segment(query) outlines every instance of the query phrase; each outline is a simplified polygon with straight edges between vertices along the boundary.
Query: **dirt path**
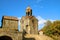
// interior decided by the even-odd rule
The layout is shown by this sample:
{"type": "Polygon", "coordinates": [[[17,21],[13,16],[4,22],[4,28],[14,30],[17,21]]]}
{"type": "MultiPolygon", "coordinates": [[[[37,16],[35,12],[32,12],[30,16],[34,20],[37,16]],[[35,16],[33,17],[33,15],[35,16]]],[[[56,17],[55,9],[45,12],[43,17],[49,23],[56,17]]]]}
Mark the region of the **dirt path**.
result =
{"type": "Polygon", "coordinates": [[[33,38],[37,40],[53,40],[53,39],[47,36],[43,35],[35,35],[27,34],[26,33],[25,38],[33,38]]]}

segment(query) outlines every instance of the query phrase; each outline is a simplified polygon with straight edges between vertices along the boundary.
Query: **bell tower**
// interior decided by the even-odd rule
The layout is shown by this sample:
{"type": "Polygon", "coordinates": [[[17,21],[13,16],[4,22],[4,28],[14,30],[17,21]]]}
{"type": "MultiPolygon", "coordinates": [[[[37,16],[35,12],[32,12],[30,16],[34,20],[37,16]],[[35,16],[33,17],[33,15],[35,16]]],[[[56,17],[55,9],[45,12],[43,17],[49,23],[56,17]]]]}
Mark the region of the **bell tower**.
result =
{"type": "Polygon", "coordinates": [[[32,16],[32,9],[29,7],[27,7],[26,12],[26,16],[32,16]]]}
{"type": "Polygon", "coordinates": [[[29,7],[27,7],[26,12],[26,16],[22,16],[21,20],[20,21],[20,26],[21,30],[20,31],[24,32],[24,31],[28,34],[38,34],[38,21],[35,16],[32,15],[32,9],[29,7]]]}

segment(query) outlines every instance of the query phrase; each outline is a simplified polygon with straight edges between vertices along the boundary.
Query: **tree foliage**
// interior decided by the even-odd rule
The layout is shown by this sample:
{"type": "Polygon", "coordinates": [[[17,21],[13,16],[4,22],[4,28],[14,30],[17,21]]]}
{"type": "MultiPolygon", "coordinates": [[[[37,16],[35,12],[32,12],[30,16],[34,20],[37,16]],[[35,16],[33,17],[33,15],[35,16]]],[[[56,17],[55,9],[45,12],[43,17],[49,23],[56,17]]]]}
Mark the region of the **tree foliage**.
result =
{"type": "Polygon", "coordinates": [[[58,38],[59,36],[60,38],[60,21],[57,20],[53,22],[49,21],[47,21],[43,29],[42,29],[44,33],[45,34],[51,37],[52,37],[57,40],[58,38]]]}

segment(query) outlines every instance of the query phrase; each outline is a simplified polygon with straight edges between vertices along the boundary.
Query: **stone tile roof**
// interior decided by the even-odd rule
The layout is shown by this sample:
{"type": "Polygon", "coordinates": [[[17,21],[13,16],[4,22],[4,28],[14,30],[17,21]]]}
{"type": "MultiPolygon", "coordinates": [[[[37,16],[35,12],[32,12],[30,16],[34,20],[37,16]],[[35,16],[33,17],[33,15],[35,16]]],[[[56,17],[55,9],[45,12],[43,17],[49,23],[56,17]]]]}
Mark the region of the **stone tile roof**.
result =
{"type": "Polygon", "coordinates": [[[18,21],[18,18],[9,16],[3,16],[3,19],[11,20],[15,20],[18,21]]]}

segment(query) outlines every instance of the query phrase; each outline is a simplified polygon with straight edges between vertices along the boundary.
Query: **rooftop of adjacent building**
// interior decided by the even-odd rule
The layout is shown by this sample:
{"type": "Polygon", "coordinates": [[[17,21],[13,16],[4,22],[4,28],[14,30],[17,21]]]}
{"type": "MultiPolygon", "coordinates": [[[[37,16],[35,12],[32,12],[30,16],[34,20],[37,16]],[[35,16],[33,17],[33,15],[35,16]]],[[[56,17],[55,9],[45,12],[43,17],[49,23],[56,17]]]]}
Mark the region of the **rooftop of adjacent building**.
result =
{"type": "Polygon", "coordinates": [[[2,19],[14,20],[18,21],[18,18],[17,17],[7,16],[3,16],[2,19]]]}

